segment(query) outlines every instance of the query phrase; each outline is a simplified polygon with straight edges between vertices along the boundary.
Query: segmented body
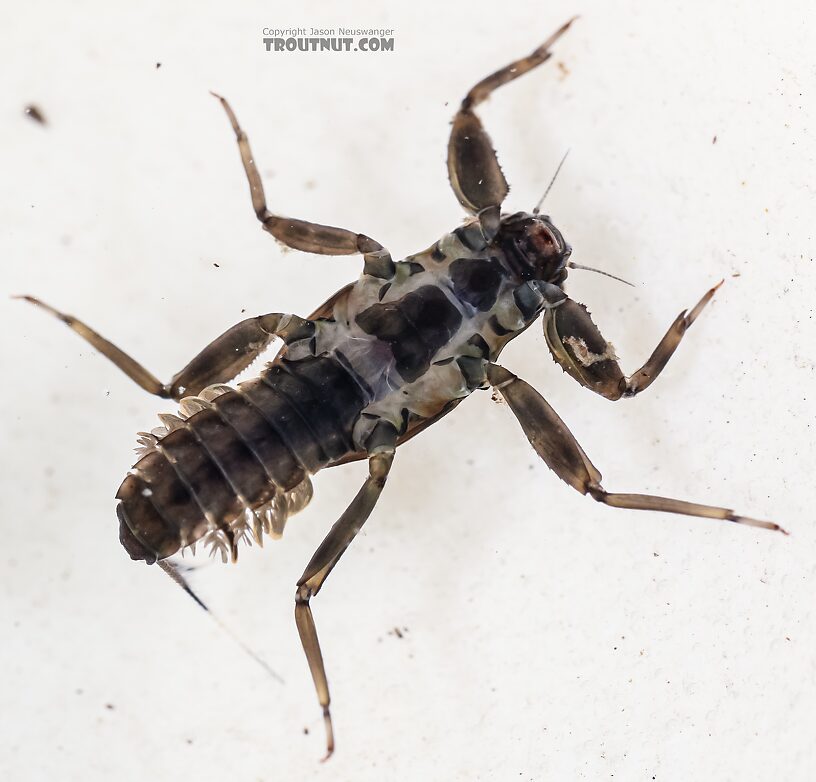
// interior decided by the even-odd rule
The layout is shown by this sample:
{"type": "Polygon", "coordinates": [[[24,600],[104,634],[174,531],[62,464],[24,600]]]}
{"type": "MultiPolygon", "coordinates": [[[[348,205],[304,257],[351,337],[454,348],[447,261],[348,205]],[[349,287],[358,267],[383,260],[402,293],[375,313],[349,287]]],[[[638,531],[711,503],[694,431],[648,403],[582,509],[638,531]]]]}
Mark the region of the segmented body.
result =
{"type": "MultiPolygon", "coordinates": [[[[358,454],[376,422],[386,420],[404,434],[410,427],[439,415],[447,406],[485,384],[484,363],[496,359],[504,346],[538,316],[545,302],[535,283],[525,282],[524,257],[502,231],[491,243],[486,242],[476,219],[446,235],[428,249],[396,263],[387,278],[365,274],[332,302],[331,313],[316,319],[311,334],[292,342],[259,376],[236,387],[217,386],[206,389],[199,398],[181,400],[182,417],[162,416],[165,427],[142,436],[143,454],[117,492],[121,541],[132,557],[152,561],[165,558],[203,539],[226,558],[239,539],[260,538],[264,531],[279,536],[287,517],[303,507],[311,496],[310,474],[358,454]]],[[[503,218],[504,227],[529,217],[524,214],[503,218]]]]}
{"type": "MultiPolygon", "coordinates": [[[[482,79],[468,92],[454,118],[448,148],[448,174],[455,196],[472,218],[426,250],[394,263],[386,247],[365,234],[274,214],[269,209],[248,139],[227,101],[218,96],[235,133],[255,213],[266,231],[288,248],[333,256],[360,254],[365,264],[362,276],[329,299],[308,320],[277,312],[242,320],[207,345],[165,384],[130,356],[82,322],[31,297],[24,297],[62,320],[150,394],[180,400],[181,416],[160,415],[164,426],[140,437],[141,457],[117,491],[121,541],[131,557],[152,563],[204,542],[234,561],[239,540],[281,534],[287,517],[304,506],[311,497],[310,476],[325,467],[363,458],[368,461],[368,476],[308,562],[295,588],[295,620],[325,722],[327,758],[335,750],[329,687],[310,603],[373,511],[384,488],[398,446],[440,418],[477,388],[493,387],[510,408],[535,451],[563,481],[577,491],[611,507],[682,514],[785,532],[775,523],[738,515],[731,509],[645,494],[607,492],[600,473],[555,411],[533,387],[496,362],[504,346],[542,315],[544,335],[554,361],[577,382],[611,401],[638,394],[654,382],[719,286],[711,287],[691,310],[680,312],[643,366],[625,376],[616,356],[583,305],[568,298],[562,288],[570,268],[588,268],[568,261],[572,250],[547,216],[534,212],[503,215],[501,209],[509,189],[488,136],[473,109],[493,92],[549,59],[551,46],[570,27],[569,21],[536,50],[482,79]],[[219,383],[237,376],[277,337],[286,345],[259,376],[234,388],[219,383]]],[[[204,607],[172,562],[160,566],[204,607]]]]}

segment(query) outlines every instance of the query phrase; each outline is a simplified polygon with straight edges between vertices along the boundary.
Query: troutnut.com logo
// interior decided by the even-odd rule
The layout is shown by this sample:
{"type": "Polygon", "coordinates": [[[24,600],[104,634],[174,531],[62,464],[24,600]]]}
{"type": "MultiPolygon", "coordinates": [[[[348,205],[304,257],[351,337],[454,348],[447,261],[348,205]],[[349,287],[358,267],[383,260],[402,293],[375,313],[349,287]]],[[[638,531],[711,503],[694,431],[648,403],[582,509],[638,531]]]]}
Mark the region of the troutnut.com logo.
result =
{"type": "Polygon", "coordinates": [[[285,28],[266,27],[262,30],[265,49],[270,52],[321,51],[337,52],[354,51],[373,52],[394,50],[394,30],[390,28],[344,28],[293,27],[285,28]]]}

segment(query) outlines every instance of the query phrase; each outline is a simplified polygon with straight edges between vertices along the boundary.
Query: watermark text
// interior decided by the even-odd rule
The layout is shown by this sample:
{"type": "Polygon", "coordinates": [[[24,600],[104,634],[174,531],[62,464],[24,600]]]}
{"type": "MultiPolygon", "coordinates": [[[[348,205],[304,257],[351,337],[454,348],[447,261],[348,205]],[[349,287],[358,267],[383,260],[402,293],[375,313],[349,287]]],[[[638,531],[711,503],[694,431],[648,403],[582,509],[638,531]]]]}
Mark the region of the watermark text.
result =
{"type": "Polygon", "coordinates": [[[298,51],[339,52],[360,51],[365,52],[394,51],[395,43],[393,34],[394,30],[390,28],[348,28],[290,27],[286,28],[266,27],[262,30],[265,49],[269,52],[291,52],[298,51]]]}

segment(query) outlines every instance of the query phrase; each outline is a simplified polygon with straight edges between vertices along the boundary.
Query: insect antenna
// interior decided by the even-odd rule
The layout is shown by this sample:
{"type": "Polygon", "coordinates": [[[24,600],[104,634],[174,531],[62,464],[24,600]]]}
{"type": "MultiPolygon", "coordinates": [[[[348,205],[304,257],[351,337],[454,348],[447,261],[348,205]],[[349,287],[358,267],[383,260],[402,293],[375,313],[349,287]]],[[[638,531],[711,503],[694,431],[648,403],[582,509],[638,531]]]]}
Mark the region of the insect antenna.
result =
{"type": "Polygon", "coordinates": [[[533,210],[532,214],[538,215],[541,207],[543,203],[550,191],[570,151],[569,147],[564,154],[555,171],[543,195],[533,210]]]}
{"type": "Polygon", "coordinates": [[[636,287],[636,285],[621,278],[604,271],[572,262],[568,262],[566,267],[573,269],[585,270],[597,273],[611,278],[626,284],[632,287],[636,287]]]}
{"type": "Polygon", "coordinates": [[[194,600],[196,604],[204,610],[220,629],[226,633],[240,648],[254,660],[272,677],[283,685],[284,679],[275,671],[256,653],[229,628],[198,596],[192,589],[187,581],[181,573],[179,567],[166,560],[160,560],[157,564],[166,574],[194,600]]]}

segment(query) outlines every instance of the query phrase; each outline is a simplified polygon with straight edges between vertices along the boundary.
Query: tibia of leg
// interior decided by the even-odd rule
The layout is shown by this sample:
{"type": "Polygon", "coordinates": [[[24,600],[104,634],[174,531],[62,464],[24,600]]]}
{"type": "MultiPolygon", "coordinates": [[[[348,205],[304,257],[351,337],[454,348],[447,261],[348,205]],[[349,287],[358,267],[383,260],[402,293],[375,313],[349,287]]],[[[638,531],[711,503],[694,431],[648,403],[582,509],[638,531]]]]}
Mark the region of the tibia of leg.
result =
{"type": "Polygon", "coordinates": [[[634,396],[649,386],[660,373],[675,351],[685,333],[697,318],[706,305],[710,302],[718,288],[724,283],[722,279],[718,284],[711,287],[690,312],[681,312],[678,316],[645,364],[625,380],[625,384],[622,388],[622,395],[626,397],[634,396]]]}
{"type": "Polygon", "coordinates": [[[466,108],[472,108],[485,100],[499,87],[518,78],[543,63],[551,57],[551,48],[556,42],[569,28],[578,17],[576,16],[570,19],[559,28],[543,43],[527,56],[518,59],[510,63],[479,82],[469,91],[462,104],[466,108]]]}
{"type": "Polygon", "coordinates": [[[391,262],[390,256],[379,243],[362,234],[340,228],[277,215],[268,210],[262,181],[246,134],[241,127],[233,110],[227,100],[216,93],[211,93],[218,99],[225,111],[236,137],[242,162],[249,185],[253,209],[264,229],[285,246],[305,252],[328,255],[347,255],[361,253],[378,269],[383,267],[382,255],[387,256],[387,263],[391,262]],[[378,254],[370,259],[367,254],[378,254]]]}

